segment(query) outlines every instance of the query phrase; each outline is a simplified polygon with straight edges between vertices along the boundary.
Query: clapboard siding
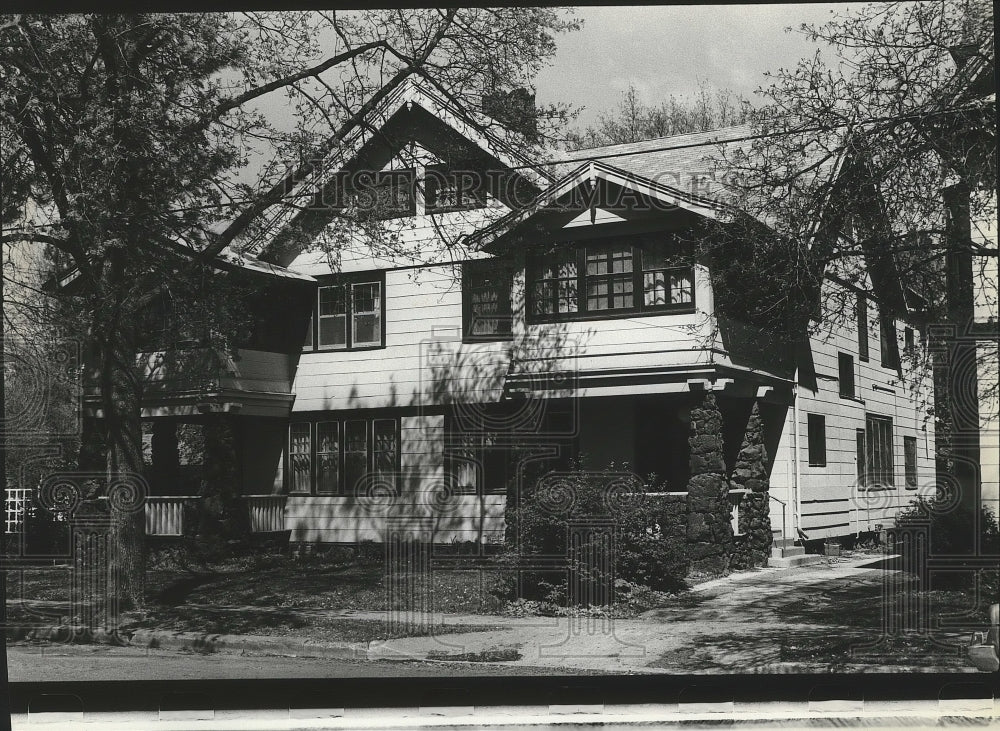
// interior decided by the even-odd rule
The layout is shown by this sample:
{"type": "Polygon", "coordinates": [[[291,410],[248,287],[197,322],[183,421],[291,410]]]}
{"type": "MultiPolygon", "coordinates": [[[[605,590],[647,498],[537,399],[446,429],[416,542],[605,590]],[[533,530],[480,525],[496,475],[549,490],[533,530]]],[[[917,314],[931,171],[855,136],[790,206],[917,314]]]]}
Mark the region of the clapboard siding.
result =
{"type": "MultiPolygon", "coordinates": [[[[801,509],[799,527],[811,538],[821,538],[876,529],[876,525],[891,526],[895,515],[919,495],[930,496],[935,492],[934,424],[928,411],[933,404],[929,371],[904,363],[903,376],[897,370],[881,367],[878,313],[873,303],[869,302],[869,362],[859,362],[857,324],[852,307],[848,317],[831,317],[810,339],[812,359],[817,375],[815,389],[797,386],[798,416],[798,500],[801,509]],[[865,491],[858,488],[855,430],[865,428],[866,413],[892,418],[894,486],[887,490],[865,491]],[[808,414],[824,415],[826,424],[826,466],[810,466],[808,454],[808,414]],[[854,357],[856,399],[841,398],[838,371],[840,351],[854,357]],[[917,438],[917,489],[905,488],[903,437],[917,438]]],[[[795,408],[789,410],[772,481],[772,495],[794,502],[795,408]]],[[[830,307],[837,303],[834,290],[840,286],[828,281],[824,299],[830,307]]],[[[773,528],[780,526],[781,506],[772,501],[771,516],[773,528]]],[[[898,346],[903,351],[903,322],[897,322],[898,346]]],[[[925,354],[917,353],[917,361],[925,354]]]]}
{"type": "Polygon", "coordinates": [[[503,538],[505,495],[453,495],[444,489],[444,457],[443,453],[444,417],[440,415],[404,416],[400,421],[400,453],[401,473],[398,477],[397,495],[387,501],[381,497],[347,496],[289,496],[285,509],[285,525],[291,532],[292,542],[351,542],[365,540],[386,541],[388,527],[413,518],[415,526],[426,520],[432,542],[449,543],[459,541],[492,542],[503,538]]]}

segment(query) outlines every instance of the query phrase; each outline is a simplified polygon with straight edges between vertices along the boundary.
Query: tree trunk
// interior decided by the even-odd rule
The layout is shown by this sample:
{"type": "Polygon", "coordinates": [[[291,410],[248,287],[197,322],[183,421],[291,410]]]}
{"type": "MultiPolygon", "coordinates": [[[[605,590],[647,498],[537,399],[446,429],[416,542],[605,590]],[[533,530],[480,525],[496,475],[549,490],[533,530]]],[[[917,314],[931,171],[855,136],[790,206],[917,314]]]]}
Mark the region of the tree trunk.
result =
{"type": "Polygon", "coordinates": [[[113,554],[119,590],[119,605],[121,609],[138,608],[145,604],[145,561],[144,499],[148,491],[143,477],[142,440],[140,417],[141,379],[136,362],[135,334],[126,300],[128,288],[119,258],[112,255],[105,269],[102,290],[108,294],[94,312],[93,333],[98,339],[97,351],[102,415],[101,422],[106,455],[107,496],[112,519],[113,554]]]}
{"type": "Polygon", "coordinates": [[[946,433],[943,440],[946,450],[944,466],[948,473],[942,476],[946,484],[951,483],[959,491],[957,508],[968,514],[970,529],[963,552],[975,552],[981,506],[980,429],[977,360],[977,342],[973,333],[974,311],[974,292],[970,212],[970,187],[960,183],[943,190],[947,213],[947,239],[948,251],[946,261],[948,323],[950,329],[945,344],[944,378],[937,379],[936,411],[946,417],[946,433]]]}

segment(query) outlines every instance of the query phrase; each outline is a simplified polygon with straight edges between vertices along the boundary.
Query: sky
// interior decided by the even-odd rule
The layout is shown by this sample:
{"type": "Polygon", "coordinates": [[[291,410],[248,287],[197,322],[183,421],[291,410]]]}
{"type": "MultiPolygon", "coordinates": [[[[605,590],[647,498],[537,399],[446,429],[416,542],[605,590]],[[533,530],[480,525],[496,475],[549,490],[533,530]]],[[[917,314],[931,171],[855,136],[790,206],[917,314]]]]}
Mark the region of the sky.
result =
{"type": "Polygon", "coordinates": [[[582,7],[575,14],[585,22],[582,30],[558,36],[554,64],[540,73],[535,82],[538,103],[567,103],[575,107],[586,106],[574,126],[584,127],[596,123],[600,114],[613,110],[630,84],[634,85],[644,103],[655,105],[671,96],[689,96],[698,90],[698,81],[706,81],[711,88],[727,89],[748,97],[765,82],[764,71],[793,67],[800,58],[814,54],[817,45],[796,32],[785,33],[785,28],[805,22],[820,23],[833,19],[832,11],[845,12],[852,6],[848,3],[780,4],[582,7]]]}

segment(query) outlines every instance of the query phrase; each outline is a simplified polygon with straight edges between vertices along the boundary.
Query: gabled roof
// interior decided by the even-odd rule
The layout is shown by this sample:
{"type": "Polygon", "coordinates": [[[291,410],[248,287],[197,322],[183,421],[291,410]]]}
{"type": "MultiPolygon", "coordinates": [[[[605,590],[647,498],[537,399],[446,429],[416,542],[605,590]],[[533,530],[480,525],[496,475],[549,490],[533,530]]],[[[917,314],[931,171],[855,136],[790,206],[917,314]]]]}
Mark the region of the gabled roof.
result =
{"type": "MultiPolygon", "coordinates": [[[[345,138],[334,152],[287,195],[291,198],[307,198],[313,193],[320,190],[339,172],[348,167],[396,116],[417,106],[455,131],[484,153],[495,159],[504,167],[512,169],[538,189],[546,188],[555,178],[526,153],[527,141],[516,132],[506,130],[491,117],[470,110],[460,109],[447,100],[444,94],[410,77],[377,105],[361,124],[345,138]]],[[[259,254],[299,213],[298,207],[277,204],[270,209],[270,216],[260,233],[241,243],[241,249],[259,254]]]]}
{"type": "MultiPolygon", "coordinates": [[[[525,208],[511,213],[491,226],[469,237],[468,243],[479,248],[488,246],[537,214],[564,200],[575,190],[602,180],[610,182],[708,218],[719,218],[724,212],[735,213],[733,195],[726,186],[725,177],[731,168],[729,160],[750,158],[756,141],[762,139],[748,124],[727,128],[630,143],[605,146],[564,153],[548,166],[562,176],[525,208]]],[[[842,154],[831,154],[821,145],[814,145],[805,153],[802,164],[810,181],[831,181],[836,178],[843,159],[842,154]]]]}

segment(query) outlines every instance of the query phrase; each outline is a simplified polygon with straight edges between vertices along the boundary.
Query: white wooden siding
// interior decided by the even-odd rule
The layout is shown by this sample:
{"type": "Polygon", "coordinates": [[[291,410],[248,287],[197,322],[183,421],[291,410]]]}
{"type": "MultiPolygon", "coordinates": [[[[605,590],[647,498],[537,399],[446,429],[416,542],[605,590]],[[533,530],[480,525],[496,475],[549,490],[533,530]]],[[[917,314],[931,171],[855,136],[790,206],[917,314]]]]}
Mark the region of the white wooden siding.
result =
{"type": "MultiPolygon", "coordinates": [[[[789,503],[788,528],[792,532],[792,504],[798,503],[800,514],[798,526],[812,539],[873,530],[877,524],[889,527],[896,513],[919,495],[930,496],[935,493],[934,426],[929,410],[933,404],[929,371],[907,367],[905,355],[902,380],[895,369],[881,367],[878,314],[875,305],[869,300],[869,362],[859,361],[856,322],[853,314],[842,322],[830,322],[809,339],[816,376],[816,393],[803,386],[797,386],[799,465],[797,501],[794,491],[794,410],[790,407],[772,475],[772,495],[789,503]],[[864,429],[866,413],[892,418],[894,486],[887,490],[865,492],[857,490],[856,429],[864,429]],[[809,466],[807,421],[809,413],[824,415],[826,423],[826,466],[809,466]],[[854,359],[856,399],[840,398],[838,356],[841,351],[854,359]],[[917,489],[906,489],[904,466],[904,436],[917,438],[917,489]]],[[[781,506],[773,500],[771,506],[772,528],[777,531],[781,524],[781,506]]],[[[905,323],[897,322],[898,345],[902,354],[905,323]]],[[[825,289],[828,296],[837,285],[828,282],[825,289]]]]}

